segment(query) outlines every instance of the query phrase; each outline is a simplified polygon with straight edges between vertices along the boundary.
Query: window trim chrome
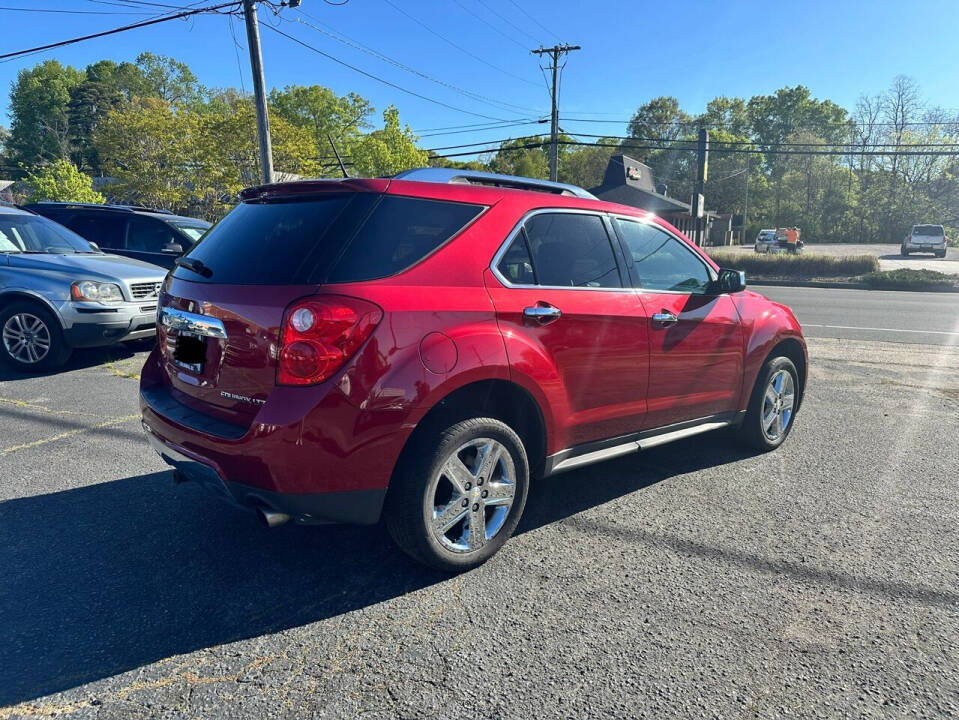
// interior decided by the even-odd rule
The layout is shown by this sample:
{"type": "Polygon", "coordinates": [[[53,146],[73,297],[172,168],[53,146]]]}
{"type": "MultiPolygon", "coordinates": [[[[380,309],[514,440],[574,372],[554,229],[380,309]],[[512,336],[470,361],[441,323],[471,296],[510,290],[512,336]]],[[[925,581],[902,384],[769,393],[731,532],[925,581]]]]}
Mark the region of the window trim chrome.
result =
{"type": "Polygon", "coordinates": [[[525,213],[516,224],[501,244],[491,260],[489,268],[492,273],[503,286],[509,289],[521,289],[607,292],[636,293],[636,289],[628,286],[624,287],[592,287],[558,286],[535,284],[515,284],[511,282],[499,271],[498,266],[503,257],[526,223],[531,218],[540,214],[574,214],[595,216],[602,221],[604,230],[610,243],[610,247],[621,282],[624,268],[612,242],[619,242],[619,237],[609,237],[610,228],[607,223],[610,214],[603,211],[578,208],[543,207],[531,210],[525,213]]]}

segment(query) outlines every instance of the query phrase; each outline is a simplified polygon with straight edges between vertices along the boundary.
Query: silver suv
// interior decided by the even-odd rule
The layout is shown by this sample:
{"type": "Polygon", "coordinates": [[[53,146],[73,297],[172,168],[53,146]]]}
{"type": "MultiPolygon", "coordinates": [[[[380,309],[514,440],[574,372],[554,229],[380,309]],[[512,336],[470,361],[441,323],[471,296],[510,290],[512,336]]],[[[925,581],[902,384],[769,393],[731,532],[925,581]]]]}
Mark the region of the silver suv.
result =
{"type": "Polygon", "coordinates": [[[97,247],[61,225],[21,208],[0,206],[0,358],[15,369],[29,371],[50,369],[65,364],[73,348],[99,346],[154,336],[157,297],[165,275],[164,269],[136,260],[102,253],[97,247]]]}

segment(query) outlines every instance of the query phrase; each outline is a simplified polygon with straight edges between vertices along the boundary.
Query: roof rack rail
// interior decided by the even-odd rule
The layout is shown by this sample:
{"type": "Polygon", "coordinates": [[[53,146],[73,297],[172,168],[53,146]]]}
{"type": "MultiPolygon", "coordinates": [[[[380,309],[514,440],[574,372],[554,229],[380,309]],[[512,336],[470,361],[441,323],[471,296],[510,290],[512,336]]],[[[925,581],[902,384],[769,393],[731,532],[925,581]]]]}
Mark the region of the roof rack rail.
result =
{"type": "Polygon", "coordinates": [[[449,168],[415,168],[392,176],[397,179],[427,182],[490,186],[533,191],[591,199],[598,199],[592,194],[578,186],[555,182],[524,177],[478,171],[449,168]]]}
{"type": "Polygon", "coordinates": [[[60,201],[39,201],[35,204],[42,205],[55,205],[67,207],[85,207],[97,209],[123,210],[130,211],[139,211],[170,215],[176,214],[167,209],[127,204],[98,203],[84,202],[60,201]]]}

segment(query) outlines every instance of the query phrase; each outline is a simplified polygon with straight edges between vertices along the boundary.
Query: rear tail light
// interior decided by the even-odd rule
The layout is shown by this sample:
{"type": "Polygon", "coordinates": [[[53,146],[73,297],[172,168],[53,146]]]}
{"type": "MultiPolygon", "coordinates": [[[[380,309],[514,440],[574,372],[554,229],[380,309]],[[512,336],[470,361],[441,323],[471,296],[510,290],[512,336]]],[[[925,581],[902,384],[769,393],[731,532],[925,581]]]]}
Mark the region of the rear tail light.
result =
{"type": "Polygon", "coordinates": [[[301,299],[289,306],[284,314],[276,380],[278,385],[313,385],[324,381],[337,372],[368,338],[382,318],[382,310],[370,302],[346,296],[325,295],[301,299]]]}

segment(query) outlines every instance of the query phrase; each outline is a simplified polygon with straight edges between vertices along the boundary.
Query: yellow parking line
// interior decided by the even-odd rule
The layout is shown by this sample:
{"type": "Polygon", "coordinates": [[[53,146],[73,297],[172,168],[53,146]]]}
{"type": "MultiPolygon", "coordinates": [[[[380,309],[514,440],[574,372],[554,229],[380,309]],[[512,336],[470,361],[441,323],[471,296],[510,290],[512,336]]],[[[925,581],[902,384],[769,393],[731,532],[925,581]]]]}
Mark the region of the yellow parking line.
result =
{"type": "Polygon", "coordinates": [[[103,422],[87,427],[70,430],[56,435],[31,442],[13,446],[0,450],[0,457],[10,454],[17,451],[44,445],[53,442],[77,435],[127,422],[133,420],[138,419],[142,416],[139,413],[103,422]]]}
{"type": "Polygon", "coordinates": [[[40,411],[53,414],[88,416],[93,416],[93,413],[65,410],[54,409],[46,407],[42,405],[27,402],[22,400],[11,398],[0,397],[0,402],[21,408],[40,411]]]}

